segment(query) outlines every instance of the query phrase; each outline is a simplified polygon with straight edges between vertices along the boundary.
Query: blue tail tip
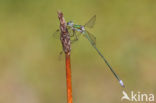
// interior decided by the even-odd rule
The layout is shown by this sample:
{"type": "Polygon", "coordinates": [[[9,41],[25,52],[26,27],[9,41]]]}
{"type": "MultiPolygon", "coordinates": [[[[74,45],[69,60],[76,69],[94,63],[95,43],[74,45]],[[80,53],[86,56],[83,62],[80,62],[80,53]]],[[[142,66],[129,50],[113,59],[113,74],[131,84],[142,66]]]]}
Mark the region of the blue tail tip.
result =
{"type": "Polygon", "coordinates": [[[119,82],[121,86],[125,88],[125,86],[122,80],[119,81],[119,82]]]}

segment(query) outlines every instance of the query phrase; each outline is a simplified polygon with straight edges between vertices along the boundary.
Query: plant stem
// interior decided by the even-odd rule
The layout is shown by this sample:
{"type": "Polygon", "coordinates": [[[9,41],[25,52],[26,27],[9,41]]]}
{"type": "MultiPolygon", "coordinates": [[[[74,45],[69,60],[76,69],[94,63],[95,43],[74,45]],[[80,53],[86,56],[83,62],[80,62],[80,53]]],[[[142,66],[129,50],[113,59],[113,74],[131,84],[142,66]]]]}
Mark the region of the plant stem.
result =
{"type": "Polygon", "coordinates": [[[68,103],[72,103],[72,90],[71,77],[71,70],[70,59],[70,55],[66,54],[66,75],[67,89],[67,95],[68,103]]]}
{"type": "Polygon", "coordinates": [[[71,76],[71,71],[70,56],[71,49],[70,46],[70,36],[68,32],[68,29],[67,29],[65,20],[63,16],[63,13],[59,11],[58,12],[58,17],[60,21],[60,29],[61,33],[60,38],[62,44],[63,50],[65,54],[66,58],[66,76],[67,90],[67,101],[68,103],[72,103],[72,91],[71,76]]]}

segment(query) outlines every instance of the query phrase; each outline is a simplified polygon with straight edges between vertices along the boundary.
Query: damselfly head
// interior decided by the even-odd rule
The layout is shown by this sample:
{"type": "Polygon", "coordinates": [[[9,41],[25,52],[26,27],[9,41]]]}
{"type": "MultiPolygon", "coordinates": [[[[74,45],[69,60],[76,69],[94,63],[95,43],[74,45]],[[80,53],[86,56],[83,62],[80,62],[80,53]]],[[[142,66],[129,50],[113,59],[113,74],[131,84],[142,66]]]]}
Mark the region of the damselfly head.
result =
{"type": "Polygon", "coordinates": [[[68,26],[73,26],[74,22],[73,24],[73,21],[70,21],[68,22],[67,23],[68,26]]]}

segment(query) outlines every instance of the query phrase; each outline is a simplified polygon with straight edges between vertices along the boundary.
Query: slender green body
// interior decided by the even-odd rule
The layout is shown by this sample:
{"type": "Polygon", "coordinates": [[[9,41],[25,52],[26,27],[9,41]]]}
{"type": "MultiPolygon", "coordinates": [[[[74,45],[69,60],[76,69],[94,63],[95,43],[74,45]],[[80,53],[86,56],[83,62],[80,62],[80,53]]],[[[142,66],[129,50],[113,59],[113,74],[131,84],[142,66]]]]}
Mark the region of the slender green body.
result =
{"type": "Polygon", "coordinates": [[[111,71],[120,83],[124,88],[124,84],[123,86],[122,83],[120,82],[122,82],[112,68],[108,62],[105,58],[97,48],[93,40],[92,41],[88,34],[89,33],[85,32],[83,33],[86,38],[88,39],[92,46],[93,46],[100,56],[104,61],[110,69],[111,71]]]}

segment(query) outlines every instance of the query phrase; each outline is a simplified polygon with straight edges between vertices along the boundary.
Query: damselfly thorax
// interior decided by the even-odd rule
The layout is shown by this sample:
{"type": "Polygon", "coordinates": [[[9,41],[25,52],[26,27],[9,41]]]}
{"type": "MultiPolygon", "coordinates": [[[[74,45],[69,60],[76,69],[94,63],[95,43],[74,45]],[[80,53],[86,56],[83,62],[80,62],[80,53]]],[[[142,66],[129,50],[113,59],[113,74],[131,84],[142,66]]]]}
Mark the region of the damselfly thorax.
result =
{"type": "Polygon", "coordinates": [[[75,24],[71,21],[70,20],[67,24],[67,26],[73,30],[73,31],[77,31],[81,33],[84,33],[85,29],[85,27],[84,26],[75,24]]]}

